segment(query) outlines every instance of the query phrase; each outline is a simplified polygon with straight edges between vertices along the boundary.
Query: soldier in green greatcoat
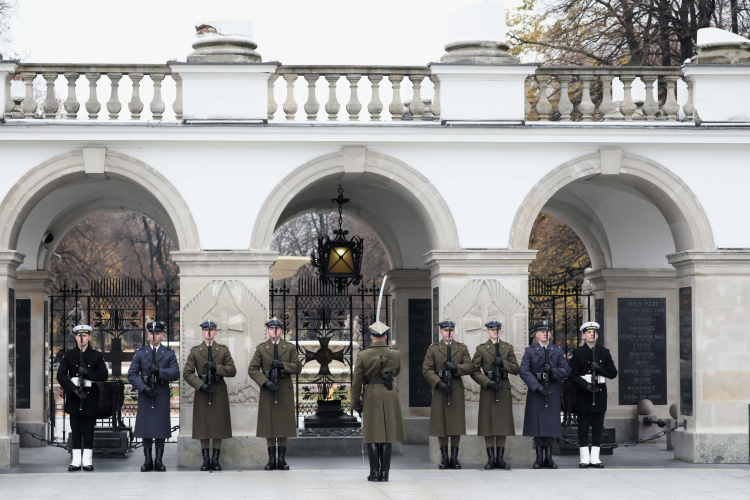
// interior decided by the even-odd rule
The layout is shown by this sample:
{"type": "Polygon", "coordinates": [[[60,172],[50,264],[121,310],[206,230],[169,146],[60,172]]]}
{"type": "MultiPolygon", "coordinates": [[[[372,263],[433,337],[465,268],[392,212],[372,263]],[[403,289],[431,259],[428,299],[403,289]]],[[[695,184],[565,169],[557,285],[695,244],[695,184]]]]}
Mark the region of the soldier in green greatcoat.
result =
{"type": "Polygon", "coordinates": [[[473,367],[467,346],[454,340],[455,324],[447,318],[439,323],[441,341],[429,346],[423,365],[423,374],[433,388],[429,428],[429,435],[438,437],[441,455],[440,469],[461,469],[458,459],[460,436],[466,434],[464,384],[461,377],[473,373],[473,367]],[[451,447],[450,461],[448,457],[449,436],[451,447]],[[448,350],[451,354],[451,361],[448,361],[448,350]]]}
{"type": "Polygon", "coordinates": [[[484,436],[488,458],[485,469],[501,469],[510,470],[510,466],[504,461],[504,453],[507,435],[515,435],[515,430],[512,411],[511,385],[509,379],[509,374],[518,375],[520,370],[512,345],[501,340],[502,324],[496,321],[491,321],[485,325],[490,340],[478,346],[472,360],[474,368],[472,378],[481,387],[478,415],[478,436],[484,436]]]}
{"type": "Polygon", "coordinates": [[[369,326],[372,344],[358,353],[352,379],[351,398],[352,404],[360,404],[357,410],[362,417],[363,431],[363,441],[367,446],[370,464],[370,474],[367,481],[388,481],[389,477],[392,443],[405,440],[406,436],[402,415],[398,392],[394,385],[394,379],[398,376],[401,366],[401,354],[399,350],[388,345],[386,334],[389,327],[378,321],[369,326]],[[359,403],[360,396],[364,390],[363,402],[359,403]]]}
{"type": "Polygon", "coordinates": [[[295,345],[283,339],[283,323],[275,317],[266,323],[268,340],[258,345],[248,368],[248,375],[260,386],[260,399],[259,404],[256,437],[266,438],[269,458],[264,470],[290,470],[285,458],[287,438],[296,436],[293,375],[301,373],[302,367],[295,345]]]}

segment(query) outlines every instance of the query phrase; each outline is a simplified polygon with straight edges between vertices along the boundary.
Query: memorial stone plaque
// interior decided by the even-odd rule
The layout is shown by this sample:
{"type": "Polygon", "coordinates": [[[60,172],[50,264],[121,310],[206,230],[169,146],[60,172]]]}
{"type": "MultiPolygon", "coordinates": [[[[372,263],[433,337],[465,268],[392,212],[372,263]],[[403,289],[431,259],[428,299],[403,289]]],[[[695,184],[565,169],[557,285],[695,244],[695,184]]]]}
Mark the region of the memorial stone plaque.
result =
{"type": "Polygon", "coordinates": [[[667,405],[666,312],[666,298],[618,298],[618,333],[619,405],[634,405],[643,399],[648,399],[655,405],[667,405]]]}
{"type": "Polygon", "coordinates": [[[432,301],[428,299],[408,299],[409,346],[409,407],[429,407],[431,404],[432,388],[422,374],[422,367],[426,353],[432,342],[432,301]]]}
{"type": "Polygon", "coordinates": [[[439,316],[439,287],[433,287],[432,310],[432,326],[433,342],[439,342],[439,330],[437,324],[441,319],[439,316]]]}
{"type": "Polygon", "coordinates": [[[16,408],[21,409],[30,409],[30,397],[31,389],[30,385],[31,373],[31,299],[18,299],[16,303],[16,408]]]}
{"type": "Polygon", "coordinates": [[[680,345],[680,414],[686,416],[693,416],[693,384],[692,357],[693,353],[692,326],[693,321],[692,314],[692,304],[691,287],[684,287],[679,289],[679,323],[680,333],[679,337],[680,345]]]}
{"type": "Polygon", "coordinates": [[[603,341],[604,337],[605,329],[604,304],[604,299],[595,299],[595,317],[594,321],[600,325],[598,332],[598,337],[599,341],[603,341]]]}
{"type": "Polygon", "coordinates": [[[16,405],[15,392],[15,367],[16,363],[15,328],[15,292],[13,288],[8,288],[8,347],[9,373],[12,375],[8,377],[8,389],[9,401],[8,416],[11,421],[15,421],[15,409],[16,405]]]}

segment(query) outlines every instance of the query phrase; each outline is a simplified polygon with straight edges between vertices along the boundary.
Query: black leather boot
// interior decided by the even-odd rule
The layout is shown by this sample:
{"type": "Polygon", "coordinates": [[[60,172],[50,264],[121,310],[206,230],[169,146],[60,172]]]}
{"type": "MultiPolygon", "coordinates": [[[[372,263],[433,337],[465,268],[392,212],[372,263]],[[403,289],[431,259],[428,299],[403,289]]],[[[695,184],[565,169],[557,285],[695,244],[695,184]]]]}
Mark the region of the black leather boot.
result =
{"type": "Polygon", "coordinates": [[[449,466],[448,447],[446,446],[441,446],[440,449],[441,457],[441,461],[439,465],[439,469],[447,469],[449,466]]]}
{"type": "Polygon", "coordinates": [[[535,449],[536,453],[536,457],[535,461],[533,465],[533,469],[538,469],[542,468],[543,464],[543,448],[542,448],[538,446],[535,449]]]}
{"type": "Polygon", "coordinates": [[[213,449],[213,454],[211,462],[211,470],[214,471],[220,471],[223,469],[222,468],[219,462],[220,450],[221,449],[213,449]]]}
{"type": "Polygon", "coordinates": [[[392,443],[383,443],[379,444],[380,452],[380,482],[389,482],[389,474],[391,458],[392,447],[392,443]]]}
{"type": "Polygon", "coordinates": [[[211,470],[211,464],[209,452],[209,449],[202,449],[203,463],[200,469],[202,471],[207,471],[211,470]]]}
{"type": "Polygon", "coordinates": [[[558,467],[555,463],[552,458],[552,450],[551,446],[547,446],[543,449],[545,450],[545,454],[544,467],[551,469],[558,469],[558,467]]]}
{"type": "Polygon", "coordinates": [[[495,454],[494,449],[493,447],[490,447],[486,448],[488,459],[488,461],[484,468],[486,470],[490,470],[494,468],[495,464],[495,454]]]}
{"type": "Polygon", "coordinates": [[[151,447],[148,447],[144,445],[143,449],[145,458],[144,464],[140,467],[141,472],[148,472],[153,470],[154,464],[152,456],[152,451],[151,447]]]}
{"type": "Polygon", "coordinates": [[[272,447],[268,447],[268,452],[269,458],[268,462],[265,467],[265,470],[270,471],[271,471],[275,470],[277,466],[276,461],[276,447],[274,446],[272,447]]]}
{"type": "Polygon", "coordinates": [[[366,443],[367,448],[370,467],[370,475],[367,477],[368,481],[376,482],[380,482],[380,470],[379,447],[377,443],[366,443]]]}
{"type": "Polygon", "coordinates": [[[286,471],[290,469],[285,459],[286,450],[286,446],[278,446],[278,454],[277,469],[286,471]]]}
{"type": "Polygon", "coordinates": [[[160,472],[165,472],[166,468],[163,463],[163,459],[164,449],[156,449],[155,459],[153,467],[155,471],[160,472]]]}
{"type": "Polygon", "coordinates": [[[458,456],[459,448],[452,445],[451,449],[450,468],[453,469],[461,469],[461,466],[458,460],[458,456]]]}
{"type": "Polygon", "coordinates": [[[497,447],[495,468],[499,469],[510,470],[511,466],[504,461],[504,453],[505,447],[497,447]]]}

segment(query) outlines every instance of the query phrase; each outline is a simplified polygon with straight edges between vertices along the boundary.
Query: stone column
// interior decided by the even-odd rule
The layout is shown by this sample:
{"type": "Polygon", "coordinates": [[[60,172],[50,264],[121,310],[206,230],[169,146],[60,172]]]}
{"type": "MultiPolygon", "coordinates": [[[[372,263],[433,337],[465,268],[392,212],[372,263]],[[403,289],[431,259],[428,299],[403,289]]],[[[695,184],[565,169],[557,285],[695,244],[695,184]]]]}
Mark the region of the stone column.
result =
{"type": "Polygon", "coordinates": [[[688,431],[675,433],[675,458],[694,463],[748,463],[748,406],[750,395],[748,360],[750,356],[750,346],[747,341],[750,321],[750,250],[742,250],[687,251],[669,255],[667,260],[677,269],[677,285],[682,300],[689,290],[690,301],[684,301],[683,311],[689,305],[688,312],[681,315],[681,336],[680,388],[679,421],[687,419],[688,431]]]}
{"type": "MultiPolygon", "coordinates": [[[[418,370],[421,379],[421,368],[424,355],[431,342],[431,336],[420,352],[410,353],[410,338],[413,333],[410,328],[409,314],[410,302],[415,300],[430,301],[432,296],[431,292],[430,273],[429,269],[399,269],[389,271],[387,275],[390,288],[392,307],[392,339],[401,353],[401,372],[397,379],[401,404],[406,428],[408,443],[428,443],[428,433],[429,407],[410,407],[410,375],[412,371],[418,370]]],[[[428,312],[431,308],[431,301],[427,304],[428,312]]],[[[420,304],[412,303],[416,306],[426,304],[424,302],[420,304]]]]}
{"type": "MultiPolygon", "coordinates": [[[[610,351],[620,374],[628,367],[626,363],[620,361],[620,352],[618,342],[618,299],[635,298],[649,298],[666,299],[667,366],[667,403],[661,404],[655,403],[655,414],[663,418],[669,418],[669,406],[679,400],[679,351],[678,302],[676,280],[676,272],[672,269],[605,269],[587,271],[586,278],[589,282],[595,299],[591,304],[591,320],[599,322],[603,327],[600,343],[610,351]],[[603,300],[604,318],[596,316],[596,300],[603,300]]],[[[624,405],[620,405],[619,377],[607,382],[608,397],[606,427],[615,427],[618,442],[630,441],[638,438],[637,411],[637,403],[624,405]]]]}
{"type": "MultiPolygon", "coordinates": [[[[259,389],[247,374],[248,366],[257,345],[266,339],[264,324],[267,320],[270,267],[276,260],[277,252],[249,251],[186,251],[172,253],[173,258],[180,268],[181,335],[179,359],[181,374],[191,348],[202,341],[199,324],[207,318],[218,324],[217,342],[229,346],[237,369],[237,376],[227,380],[230,400],[233,438],[222,442],[222,463],[231,466],[259,466],[267,461],[267,451],[265,440],[255,438],[259,389]]],[[[180,432],[178,443],[178,462],[179,466],[196,467],[202,463],[199,442],[191,439],[194,391],[181,377],[180,432]]]]}
{"type": "MultiPolygon", "coordinates": [[[[48,409],[45,398],[49,388],[49,376],[48,372],[49,346],[48,332],[49,318],[48,301],[56,275],[49,271],[37,271],[23,270],[17,272],[15,297],[18,305],[18,300],[30,300],[30,358],[27,362],[30,366],[30,400],[27,404],[28,408],[22,408],[22,403],[19,399],[16,411],[16,421],[28,430],[41,435],[46,435],[46,427],[48,419],[48,409]]],[[[46,444],[23,433],[19,433],[21,447],[42,447],[46,444]]],[[[19,317],[16,313],[16,325],[19,325],[19,317]]]]}
{"type": "MultiPolygon", "coordinates": [[[[499,320],[503,325],[503,340],[513,345],[519,362],[528,343],[528,267],[536,255],[536,250],[487,250],[431,251],[424,256],[424,261],[430,269],[431,286],[439,304],[436,313],[441,317],[448,317],[456,323],[456,339],[468,346],[472,356],[477,346],[488,340],[482,326],[490,320],[499,320]]],[[[483,465],[486,461],[485,447],[483,438],[476,436],[477,429],[479,386],[468,377],[464,377],[467,405],[466,415],[468,436],[462,440],[461,460],[468,465],[483,465]]],[[[528,464],[533,461],[530,438],[519,436],[522,432],[526,387],[518,376],[510,376],[514,403],[513,411],[516,428],[516,436],[508,438],[505,458],[509,463],[528,464]]],[[[430,438],[430,457],[435,462],[439,461],[439,448],[436,438],[430,438]]],[[[441,318],[433,318],[435,324],[441,318]]]]}
{"type": "Polygon", "coordinates": [[[23,260],[24,255],[14,251],[0,251],[0,258],[0,468],[8,468],[18,463],[19,451],[19,437],[12,428],[15,423],[15,351],[13,350],[15,341],[13,318],[15,298],[16,270],[23,260]]]}

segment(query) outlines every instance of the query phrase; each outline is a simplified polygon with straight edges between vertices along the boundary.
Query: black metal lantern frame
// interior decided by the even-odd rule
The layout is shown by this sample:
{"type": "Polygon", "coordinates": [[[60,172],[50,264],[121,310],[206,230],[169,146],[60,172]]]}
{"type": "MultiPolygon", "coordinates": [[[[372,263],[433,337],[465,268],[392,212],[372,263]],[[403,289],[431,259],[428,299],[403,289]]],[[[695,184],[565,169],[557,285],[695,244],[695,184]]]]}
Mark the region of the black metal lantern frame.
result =
{"type": "Polygon", "coordinates": [[[339,228],[333,231],[334,235],[333,240],[327,235],[318,238],[318,248],[311,253],[311,265],[317,269],[318,275],[321,281],[336,286],[339,291],[343,291],[350,285],[358,285],[362,280],[361,267],[363,252],[363,239],[357,235],[347,239],[348,231],[342,228],[342,207],[351,200],[343,196],[343,188],[339,185],[337,198],[332,199],[332,203],[338,203],[339,221],[339,228]]]}

